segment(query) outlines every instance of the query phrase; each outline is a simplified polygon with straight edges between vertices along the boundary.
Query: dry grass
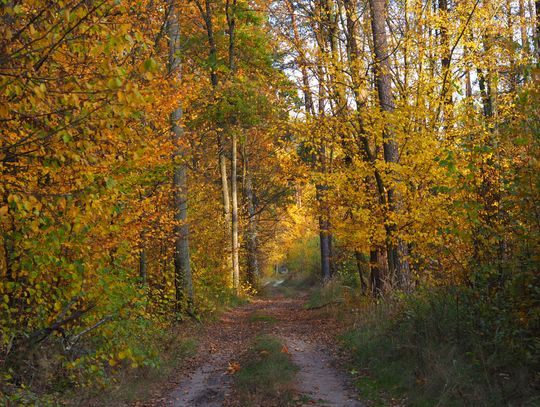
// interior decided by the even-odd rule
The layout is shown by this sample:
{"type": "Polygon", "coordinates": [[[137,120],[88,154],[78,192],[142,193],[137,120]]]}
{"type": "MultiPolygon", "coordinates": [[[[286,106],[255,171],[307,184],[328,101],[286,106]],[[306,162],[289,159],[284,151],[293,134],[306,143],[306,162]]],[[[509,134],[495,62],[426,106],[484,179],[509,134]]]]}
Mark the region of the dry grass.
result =
{"type": "Polygon", "coordinates": [[[293,382],[298,369],[292,362],[288,353],[283,351],[284,345],[277,339],[270,336],[259,336],[241,360],[240,369],[236,374],[234,384],[236,397],[238,405],[243,407],[254,406],[262,407],[273,406],[287,406],[291,403],[294,387],[293,382]]]}

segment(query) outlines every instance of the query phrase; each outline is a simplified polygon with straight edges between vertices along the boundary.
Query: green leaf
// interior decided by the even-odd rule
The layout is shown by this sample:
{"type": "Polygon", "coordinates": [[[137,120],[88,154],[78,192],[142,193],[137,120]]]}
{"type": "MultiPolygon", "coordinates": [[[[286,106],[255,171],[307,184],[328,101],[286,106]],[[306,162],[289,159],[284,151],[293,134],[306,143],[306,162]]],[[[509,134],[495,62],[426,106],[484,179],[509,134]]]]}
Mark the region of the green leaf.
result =
{"type": "Polygon", "coordinates": [[[155,71],[157,67],[157,62],[152,58],[148,58],[144,63],[144,69],[147,71],[151,72],[155,71]]]}
{"type": "Polygon", "coordinates": [[[122,81],[120,78],[116,77],[115,78],[111,78],[107,83],[107,86],[111,89],[117,89],[121,87],[123,82],[122,81]]]}
{"type": "Polygon", "coordinates": [[[518,137],[513,140],[515,145],[519,146],[523,146],[528,144],[529,142],[526,138],[522,137],[518,137]]]}
{"type": "Polygon", "coordinates": [[[105,180],[106,185],[107,189],[111,189],[115,187],[116,185],[117,184],[115,179],[111,177],[107,177],[105,180]]]}

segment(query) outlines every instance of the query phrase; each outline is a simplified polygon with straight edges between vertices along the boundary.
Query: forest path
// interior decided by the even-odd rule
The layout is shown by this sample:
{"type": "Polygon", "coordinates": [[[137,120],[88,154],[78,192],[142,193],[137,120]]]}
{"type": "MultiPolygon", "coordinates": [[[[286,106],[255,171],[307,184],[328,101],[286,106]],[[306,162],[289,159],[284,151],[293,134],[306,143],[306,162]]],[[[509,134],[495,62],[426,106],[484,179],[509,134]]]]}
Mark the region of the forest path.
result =
{"type": "MultiPolygon", "coordinates": [[[[290,298],[279,295],[268,298],[258,298],[250,303],[231,310],[223,314],[219,320],[204,326],[199,334],[199,351],[187,371],[182,372],[180,380],[169,396],[155,401],[151,406],[186,407],[208,407],[237,406],[232,389],[233,376],[228,371],[230,366],[236,362],[237,356],[247,349],[254,338],[259,335],[268,334],[279,338],[287,345],[293,361],[299,368],[295,386],[298,394],[295,406],[362,407],[354,391],[336,356],[335,341],[336,334],[340,332],[340,324],[333,318],[317,310],[305,310],[304,305],[307,298],[305,294],[290,298]]],[[[274,406],[270,399],[265,406],[274,406]]]]}

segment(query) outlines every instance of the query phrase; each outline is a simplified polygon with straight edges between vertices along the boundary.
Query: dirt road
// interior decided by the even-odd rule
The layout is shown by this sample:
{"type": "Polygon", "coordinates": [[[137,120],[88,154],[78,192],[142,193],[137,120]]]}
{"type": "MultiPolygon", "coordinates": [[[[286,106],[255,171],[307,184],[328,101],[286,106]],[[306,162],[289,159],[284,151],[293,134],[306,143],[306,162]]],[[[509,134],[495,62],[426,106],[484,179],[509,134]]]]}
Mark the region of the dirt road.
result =
{"type": "Polygon", "coordinates": [[[172,392],[154,403],[153,406],[184,407],[218,407],[235,405],[234,395],[231,391],[232,377],[227,368],[236,362],[235,356],[246,350],[256,335],[269,334],[279,338],[287,345],[293,361],[299,368],[295,385],[298,396],[297,406],[362,407],[336,356],[335,339],[340,327],[336,320],[318,311],[304,309],[305,297],[289,298],[279,296],[255,300],[249,304],[239,307],[224,314],[219,320],[204,327],[201,333],[199,352],[189,370],[184,372],[172,392]]]}

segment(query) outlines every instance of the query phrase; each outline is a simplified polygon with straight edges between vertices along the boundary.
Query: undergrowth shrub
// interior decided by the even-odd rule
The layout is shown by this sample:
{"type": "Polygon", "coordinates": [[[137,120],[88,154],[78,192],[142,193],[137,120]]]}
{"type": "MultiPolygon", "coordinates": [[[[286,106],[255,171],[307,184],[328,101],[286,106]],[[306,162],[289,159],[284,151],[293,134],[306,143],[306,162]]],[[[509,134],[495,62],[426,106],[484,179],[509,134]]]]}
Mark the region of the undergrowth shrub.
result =
{"type": "Polygon", "coordinates": [[[330,305],[341,304],[344,300],[345,292],[349,289],[344,286],[340,278],[336,277],[312,291],[305,306],[308,309],[315,309],[324,307],[330,305]]]}
{"type": "MultiPolygon", "coordinates": [[[[503,288],[478,282],[486,276],[478,275],[475,285],[421,289],[413,295],[388,298],[365,309],[358,322],[358,326],[343,337],[344,345],[352,351],[356,371],[363,371],[358,380],[360,389],[368,389],[368,397],[380,398],[381,392],[405,398],[410,406],[496,406],[531,406],[540,404],[540,341],[538,336],[540,319],[537,306],[525,309],[519,304],[522,297],[515,294],[531,285],[523,286],[523,278],[507,280],[503,288]]],[[[535,297],[527,296],[527,302],[535,297]]]]}
{"type": "Polygon", "coordinates": [[[302,273],[320,275],[320,255],[319,240],[318,236],[314,235],[313,236],[309,236],[298,239],[291,243],[287,250],[284,261],[284,265],[291,271],[297,273],[302,273]]]}
{"type": "Polygon", "coordinates": [[[145,371],[162,371],[165,359],[180,359],[194,347],[176,335],[173,328],[157,321],[146,319],[143,314],[127,316],[123,319],[111,320],[96,329],[71,346],[67,344],[62,334],[52,334],[39,343],[27,342],[22,339],[7,355],[6,359],[2,361],[5,369],[0,377],[0,405],[59,405],[61,400],[71,397],[77,398],[84,394],[90,396],[112,389],[123,378],[133,373],[140,375],[145,371]]]}
{"type": "Polygon", "coordinates": [[[337,310],[344,308],[348,309],[355,308],[359,304],[363,304],[370,299],[362,294],[356,285],[352,284],[350,276],[338,274],[326,283],[318,286],[310,292],[307,303],[304,305],[308,309],[313,309],[336,306],[340,306],[337,310]]]}

